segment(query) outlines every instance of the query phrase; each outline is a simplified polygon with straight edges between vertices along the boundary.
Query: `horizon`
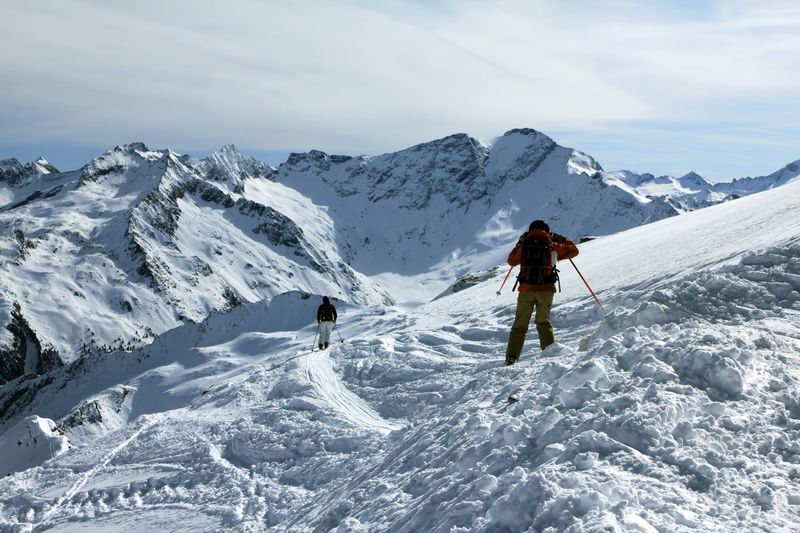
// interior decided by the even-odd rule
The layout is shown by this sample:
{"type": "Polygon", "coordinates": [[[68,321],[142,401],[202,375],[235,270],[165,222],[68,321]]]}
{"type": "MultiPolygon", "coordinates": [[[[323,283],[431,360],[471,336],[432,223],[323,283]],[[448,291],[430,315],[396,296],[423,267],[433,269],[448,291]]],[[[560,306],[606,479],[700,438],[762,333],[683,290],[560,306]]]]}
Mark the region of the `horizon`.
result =
{"type": "MultiPolygon", "coordinates": [[[[111,146],[94,148],[68,149],[60,151],[61,156],[54,159],[43,153],[29,151],[27,156],[21,157],[12,154],[7,156],[0,152],[0,161],[14,158],[24,165],[41,157],[57,168],[61,172],[66,172],[78,170],[106,151],[118,146],[142,142],[151,150],[171,150],[179,154],[202,158],[222,149],[225,144],[218,147],[199,150],[181,150],[166,146],[154,146],[142,141],[132,141],[111,146]],[[35,153],[39,155],[29,155],[35,153]]],[[[607,168],[602,162],[598,160],[605,172],[631,171],[640,174],[650,173],[657,177],[668,176],[678,178],[691,174],[697,174],[713,183],[729,182],[737,179],[767,176],[797,161],[788,161],[782,165],[771,170],[766,170],[761,173],[744,176],[732,176],[725,179],[717,180],[691,169],[681,172],[663,174],[651,172],[645,169],[617,168],[607,168]]],[[[232,143],[226,143],[234,145],[243,155],[253,157],[257,160],[277,167],[286,161],[292,153],[305,153],[318,148],[309,148],[304,150],[282,151],[244,149],[232,143]]],[[[382,153],[352,153],[330,152],[321,150],[329,155],[364,156],[376,156],[382,153]]],[[[398,149],[397,151],[405,150],[416,145],[434,141],[439,139],[429,139],[416,144],[398,149]]],[[[491,140],[499,138],[502,134],[486,139],[478,139],[484,143],[491,144],[491,140]]],[[[576,146],[566,146],[593,157],[595,156],[576,146]]],[[[565,146],[556,139],[552,139],[558,144],[565,146]]]]}
{"type": "Polygon", "coordinates": [[[42,155],[60,169],[77,168],[108,148],[136,140],[200,157],[228,143],[270,164],[278,164],[285,154],[315,148],[333,154],[375,154],[391,152],[458,132],[485,139],[527,125],[595,158],[605,169],[678,176],[694,171],[714,182],[768,174],[800,158],[800,110],[795,88],[800,80],[800,43],[794,37],[800,28],[800,6],[787,0],[758,3],[715,0],[641,3],[618,0],[598,11],[591,2],[580,0],[567,6],[552,1],[523,2],[389,1],[376,5],[358,0],[299,1],[288,5],[241,1],[201,7],[183,0],[165,6],[150,0],[134,5],[77,0],[67,5],[51,0],[3,6],[4,19],[15,21],[0,37],[4,48],[18,52],[0,57],[5,91],[0,95],[0,159],[32,160],[42,155]]]}

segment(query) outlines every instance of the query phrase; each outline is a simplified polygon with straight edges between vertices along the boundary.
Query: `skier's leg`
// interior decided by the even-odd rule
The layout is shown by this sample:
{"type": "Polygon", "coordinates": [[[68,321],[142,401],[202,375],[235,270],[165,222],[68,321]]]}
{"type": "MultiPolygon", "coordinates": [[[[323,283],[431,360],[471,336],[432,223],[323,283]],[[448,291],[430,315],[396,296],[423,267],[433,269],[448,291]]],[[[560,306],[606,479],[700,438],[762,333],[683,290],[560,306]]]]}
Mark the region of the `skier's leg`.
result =
{"type": "Polygon", "coordinates": [[[535,322],[539,337],[540,345],[542,350],[555,342],[554,336],[554,332],[550,317],[554,293],[550,292],[536,292],[536,309],[535,322]]]}
{"type": "Polygon", "coordinates": [[[531,293],[519,291],[515,315],[515,319],[510,332],[506,353],[506,365],[513,364],[519,360],[533,311],[533,304],[534,300],[531,293]]]}
{"type": "Polygon", "coordinates": [[[321,323],[320,341],[323,345],[323,347],[327,347],[329,343],[332,325],[332,322],[328,321],[325,321],[321,323]]]}

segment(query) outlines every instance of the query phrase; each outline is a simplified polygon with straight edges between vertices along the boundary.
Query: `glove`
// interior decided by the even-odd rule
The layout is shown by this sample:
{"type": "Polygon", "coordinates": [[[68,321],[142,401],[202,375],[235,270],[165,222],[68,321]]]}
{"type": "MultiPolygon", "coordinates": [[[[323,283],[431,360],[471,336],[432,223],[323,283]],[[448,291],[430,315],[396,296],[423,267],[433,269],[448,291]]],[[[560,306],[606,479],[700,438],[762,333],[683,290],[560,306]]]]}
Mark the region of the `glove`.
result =
{"type": "Polygon", "coordinates": [[[562,235],[555,233],[551,233],[551,239],[553,242],[560,243],[567,241],[568,239],[562,235]]]}

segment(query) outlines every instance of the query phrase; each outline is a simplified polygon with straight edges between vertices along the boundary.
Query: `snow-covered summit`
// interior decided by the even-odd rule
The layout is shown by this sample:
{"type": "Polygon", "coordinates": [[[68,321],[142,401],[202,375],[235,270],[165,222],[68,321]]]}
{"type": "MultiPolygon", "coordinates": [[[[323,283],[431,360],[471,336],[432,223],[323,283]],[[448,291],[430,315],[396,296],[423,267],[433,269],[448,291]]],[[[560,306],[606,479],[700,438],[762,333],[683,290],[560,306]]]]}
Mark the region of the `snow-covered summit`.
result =
{"type": "Polygon", "coordinates": [[[241,193],[244,187],[243,182],[247,179],[271,179],[275,172],[275,168],[265,163],[257,161],[252,157],[243,155],[234,145],[229,144],[200,160],[191,159],[187,162],[196,169],[204,178],[226,186],[232,193],[241,193]]]}
{"type": "Polygon", "coordinates": [[[0,160],[0,187],[19,187],[28,183],[36,177],[59,172],[58,169],[51,164],[42,156],[34,160],[23,165],[15,158],[0,160]]]}
{"type": "Polygon", "coordinates": [[[691,190],[699,190],[711,188],[713,185],[707,179],[691,170],[690,172],[676,180],[683,188],[691,190]]]}
{"type": "Polygon", "coordinates": [[[665,202],[651,201],[603,173],[599,164],[588,155],[556,144],[552,139],[533,129],[512,129],[488,146],[465,134],[453,135],[396,152],[374,156],[332,156],[319,151],[291,155],[286,163],[279,166],[274,178],[326,207],[336,223],[337,240],[356,269],[373,276],[388,271],[408,275],[422,274],[435,267],[453,277],[494,264],[504,252],[497,251],[513,243],[533,217],[553,219],[555,229],[576,239],[582,235],[610,233],[678,213],[665,202]]]}

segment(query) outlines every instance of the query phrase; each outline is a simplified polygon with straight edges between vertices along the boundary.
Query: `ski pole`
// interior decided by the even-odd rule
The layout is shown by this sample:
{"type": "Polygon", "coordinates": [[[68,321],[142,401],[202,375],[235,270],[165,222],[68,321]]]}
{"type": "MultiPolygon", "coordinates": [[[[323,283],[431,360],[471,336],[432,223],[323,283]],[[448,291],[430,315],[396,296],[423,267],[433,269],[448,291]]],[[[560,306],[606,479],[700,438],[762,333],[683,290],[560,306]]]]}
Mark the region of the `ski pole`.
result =
{"type": "Polygon", "coordinates": [[[342,338],[340,333],[339,332],[338,328],[335,322],[334,323],[334,329],[337,333],[340,339],[341,344],[342,343],[344,342],[342,338]]]}
{"type": "Polygon", "coordinates": [[[570,262],[575,269],[579,276],[582,280],[591,294],[594,299],[598,304],[602,308],[603,308],[602,304],[581,273],[578,268],[572,260],[573,259],[569,259],[570,262]]]}
{"type": "Polygon", "coordinates": [[[318,323],[318,326],[315,334],[314,341],[312,344],[311,351],[313,352],[316,344],[316,340],[319,333],[320,327],[320,323],[318,323]]]}
{"type": "Polygon", "coordinates": [[[500,295],[503,287],[508,279],[510,274],[514,267],[512,266],[511,266],[504,279],[499,289],[496,293],[498,295],[500,295]]]}

